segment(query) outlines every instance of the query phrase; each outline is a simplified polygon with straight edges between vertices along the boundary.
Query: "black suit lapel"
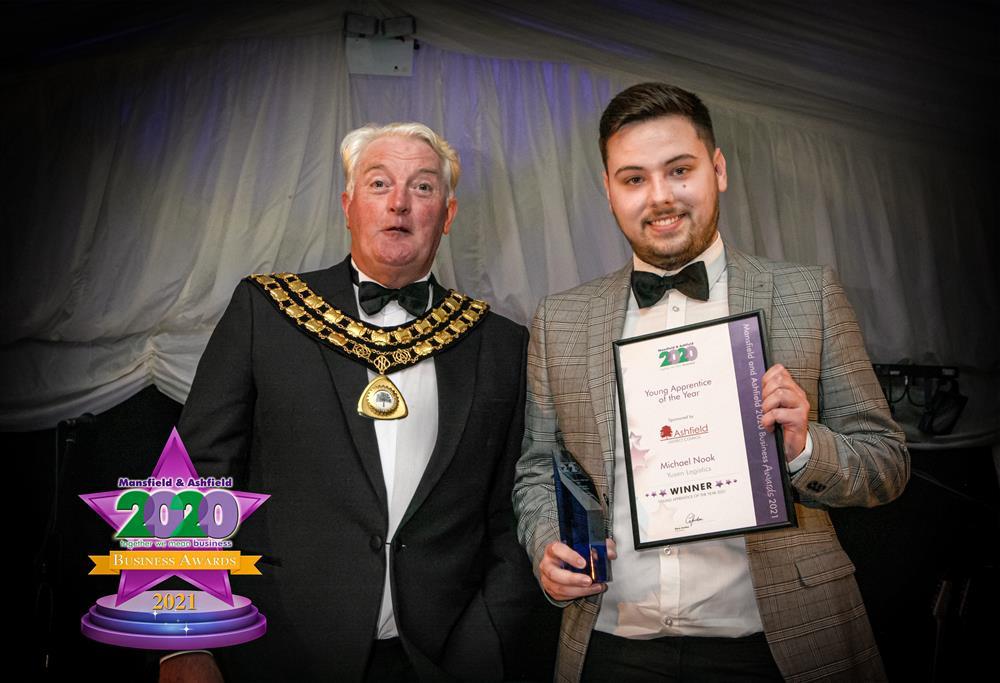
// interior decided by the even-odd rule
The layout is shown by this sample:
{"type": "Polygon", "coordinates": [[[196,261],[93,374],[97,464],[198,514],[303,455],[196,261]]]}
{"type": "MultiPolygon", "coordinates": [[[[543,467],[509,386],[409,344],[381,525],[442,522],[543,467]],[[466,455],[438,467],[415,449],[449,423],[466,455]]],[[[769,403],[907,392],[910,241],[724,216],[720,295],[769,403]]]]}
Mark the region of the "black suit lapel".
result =
{"type": "Polygon", "coordinates": [[[475,393],[478,370],[478,360],[482,334],[481,329],[477,329],[451,349],[434,357],[438,399],[438,430],[437,439],[426,469],[402,518],[398,528],[402,528],[418,509],[440,479],[455,455],[468,421],[475,393]]]}
{"type": "MultiPolygon", "coordinates": [[[[384,509],[389,510],[377,440],[372,419],[357,414],[357,402],[368,383],[367,370],[362,364],[349,359],[332,349],[320,344],[321,353],[340,403],[346,425],[368,478],[384,509]]],[[[358,309],[350,274],[349,259],[311,278],[310,287],[314,292],[321,295],[328,303],[354,318],[358,317],[358,309]]]]}

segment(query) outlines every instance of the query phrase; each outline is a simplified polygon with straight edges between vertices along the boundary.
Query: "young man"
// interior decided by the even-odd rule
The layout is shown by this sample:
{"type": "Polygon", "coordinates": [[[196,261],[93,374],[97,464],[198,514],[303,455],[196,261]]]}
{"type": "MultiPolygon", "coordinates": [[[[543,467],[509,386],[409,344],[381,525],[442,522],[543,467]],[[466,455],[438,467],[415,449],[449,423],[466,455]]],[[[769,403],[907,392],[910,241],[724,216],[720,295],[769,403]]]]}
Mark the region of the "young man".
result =
{"type": "Polygon", "coordinates": [[[909,462],[901,431],[894,425],[868,359],[853,311],[830,269],[771,262],[743,254],[723,242],[718,232],[719,194],[727,188],[726,160],[715,144],[709,112],[696,95],[666,84],[646,83],[627,89],[611,100],[600,121],[600,140],[609,205],[635,256],[619,271],[543,301],[535,314],[529,347],[526,433],[513,494],[520,535],[547,596],[565,606],[556,675],[559,680],[721,680],[876,680],[885,677],[849,560],[838,542],[825,508],[833,506],[874,506],[898,497],[908,478],[909,462]],[[783,426],[785,453],[797,498],[798,527],[638,551],[634,549],[613,364],[612,341],[760,308],[764,310],[771,367],[763,378],[763,426],[783,426]],[[612,583],[600,584],[564,568],[564,563],[582,567],[583,559],[559,540],[550,455],[562,443],[590,474],[607,503],[608,535],[617,540],[612,583]],[[659,276],[683,273],[668,283],[659,276]]]}

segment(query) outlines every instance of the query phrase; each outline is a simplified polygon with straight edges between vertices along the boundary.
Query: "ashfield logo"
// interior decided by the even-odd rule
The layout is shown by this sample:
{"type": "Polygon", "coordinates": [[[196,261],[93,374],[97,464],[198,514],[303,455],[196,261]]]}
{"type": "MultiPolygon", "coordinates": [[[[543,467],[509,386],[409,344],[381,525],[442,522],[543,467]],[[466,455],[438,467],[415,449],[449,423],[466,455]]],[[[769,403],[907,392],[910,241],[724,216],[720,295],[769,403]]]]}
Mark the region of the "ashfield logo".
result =
{"type": "Polygon", "coordinates": [[[702,425],[681,428],[676,430],[668,424],[661,427],[660,432],[660,440],[663,441],[680,438],[709,434],[709,428],[707,423],[702,425]]]}

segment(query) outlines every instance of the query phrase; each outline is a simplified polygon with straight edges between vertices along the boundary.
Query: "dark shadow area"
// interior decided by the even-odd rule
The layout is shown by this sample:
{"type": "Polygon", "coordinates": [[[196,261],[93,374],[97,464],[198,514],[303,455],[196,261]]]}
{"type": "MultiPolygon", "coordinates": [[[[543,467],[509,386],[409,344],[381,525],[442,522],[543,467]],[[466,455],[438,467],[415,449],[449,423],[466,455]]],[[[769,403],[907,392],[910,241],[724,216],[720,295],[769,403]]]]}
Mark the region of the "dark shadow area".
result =
{"type": "Polygon", "coordinates": [[[905,493],[891,504],[873,509],[841,509],[830,511],[842,544],[857,567],[857,577],[890,681],[974,680],[989,669],[996,634],[995,615],[1000,602],[1000,554],[997,541],[1000,537],[1000,509],[997,476],[988,447],[943,451],[911,451],[913,473],[905,493]],[[966,496],[958,496],[935,482],[966,496]]]}
{"type": "Polygon", "coordinates": [[[157,658],[144,651],[113,647],[88,640],[80,634],[80,619],[99,597],[117,592],[117,576],[87,576],[93,565],[87,555],[102,555],[112,549],[112,530],[79,498],[79,494],[113,490],[119,476],[140,477],[149,475],[180,413],[181,406],[151,386],[114,408],[77,428],[2,434],[3,449],[16,461],[20,476],[34,493],[28,515],[30,547],[33,569],[27,608],[33,616],[28,658],[32,678],[47,680],[101,678],[113,671],[126,672],[130,680],[155,680],[157,658]],[[62,469],[57,488],[57,468],[62,469]]]}

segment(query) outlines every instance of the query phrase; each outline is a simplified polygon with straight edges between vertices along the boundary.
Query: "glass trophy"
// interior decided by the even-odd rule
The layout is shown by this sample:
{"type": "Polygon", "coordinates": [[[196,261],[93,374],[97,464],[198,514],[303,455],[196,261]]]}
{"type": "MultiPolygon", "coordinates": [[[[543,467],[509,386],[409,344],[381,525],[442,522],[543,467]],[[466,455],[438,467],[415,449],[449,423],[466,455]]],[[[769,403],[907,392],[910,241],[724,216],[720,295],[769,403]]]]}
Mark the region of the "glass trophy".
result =
{"type": "Polygon", "coordinates": [[[611,580],[611,567],[607,557],[605,523],[603,511],[594,483],[571,454],[564,449],[553,455],[554,481],[561,540],[583,557],[586,563],[583,568],[565,566],[571,571],[589,575],[594,582],[604,583],[611,580]]]}

